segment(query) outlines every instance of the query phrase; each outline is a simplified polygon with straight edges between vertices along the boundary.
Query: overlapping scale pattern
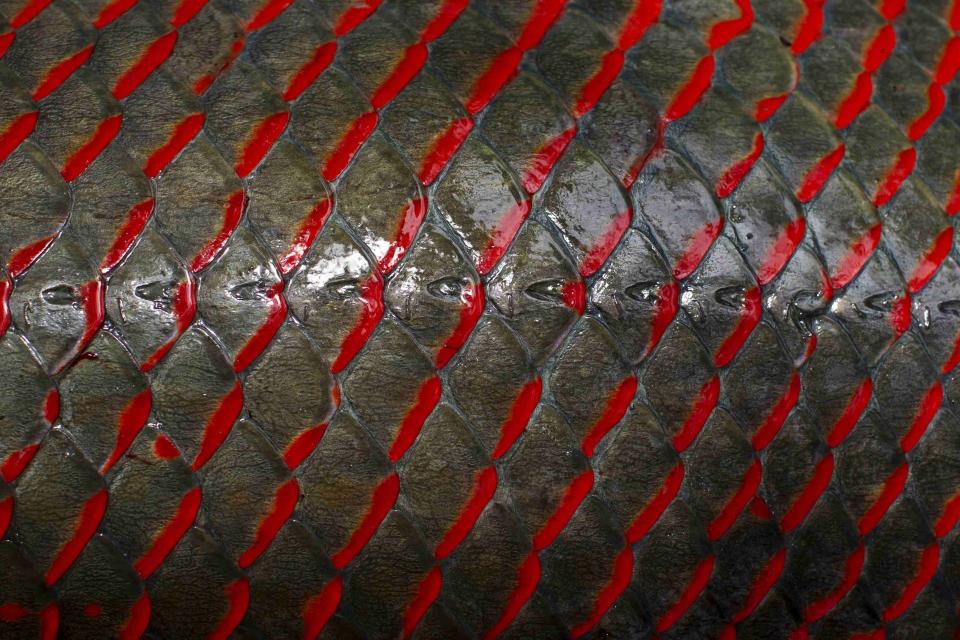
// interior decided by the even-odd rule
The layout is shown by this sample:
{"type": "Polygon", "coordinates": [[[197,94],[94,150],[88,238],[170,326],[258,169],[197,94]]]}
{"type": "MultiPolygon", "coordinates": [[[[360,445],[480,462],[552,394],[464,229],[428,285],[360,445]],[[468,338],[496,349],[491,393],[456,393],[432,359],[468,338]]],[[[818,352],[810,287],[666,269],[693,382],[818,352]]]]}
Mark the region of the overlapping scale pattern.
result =
{"type": "Polygon", "coordinates": [[[937,0],[0,0],[0,638],[791,638],[955,638],[960,628],[960,282],[953,216],[960,211],[960,1],[937,0]]]}

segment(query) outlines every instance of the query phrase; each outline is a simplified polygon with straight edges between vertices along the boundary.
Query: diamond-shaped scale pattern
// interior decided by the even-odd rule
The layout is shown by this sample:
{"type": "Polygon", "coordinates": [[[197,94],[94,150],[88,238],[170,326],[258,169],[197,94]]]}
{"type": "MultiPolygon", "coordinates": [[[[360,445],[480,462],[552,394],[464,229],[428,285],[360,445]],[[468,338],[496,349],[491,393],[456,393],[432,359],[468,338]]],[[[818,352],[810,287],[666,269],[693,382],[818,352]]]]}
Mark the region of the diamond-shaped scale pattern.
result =
{"type": "Polygon", "coordinates": [[[0,638],[665,638],[954,638],[960,629],[960,241],[953,218],[960,210],[960,2],[951,0],[72,0],[0,0],[0,638]]]}

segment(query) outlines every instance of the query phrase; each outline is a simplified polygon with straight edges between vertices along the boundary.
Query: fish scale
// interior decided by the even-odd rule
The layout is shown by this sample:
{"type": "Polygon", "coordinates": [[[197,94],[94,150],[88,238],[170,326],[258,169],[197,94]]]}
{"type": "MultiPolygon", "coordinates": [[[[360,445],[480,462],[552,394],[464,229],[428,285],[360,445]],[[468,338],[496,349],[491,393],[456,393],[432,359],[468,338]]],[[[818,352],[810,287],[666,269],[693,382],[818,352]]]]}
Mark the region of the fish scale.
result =
{"type": "Polygon", "coordinates": [[[960,208],[960,116],[953,98],[960,61],[960,1],[928,0],[0,0],[0,638],[790,638],[953,638],[960,629],[960,376],[960,285],[952,217],[960,208]]]}

